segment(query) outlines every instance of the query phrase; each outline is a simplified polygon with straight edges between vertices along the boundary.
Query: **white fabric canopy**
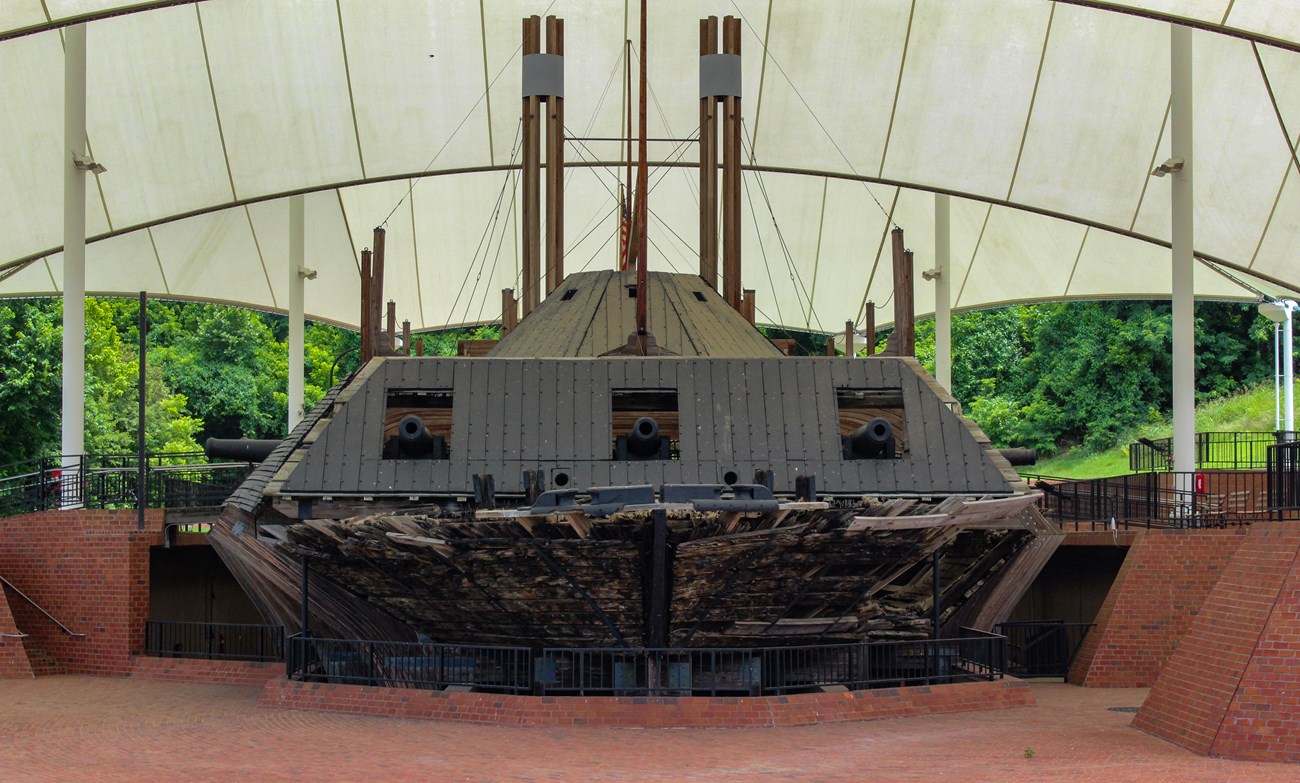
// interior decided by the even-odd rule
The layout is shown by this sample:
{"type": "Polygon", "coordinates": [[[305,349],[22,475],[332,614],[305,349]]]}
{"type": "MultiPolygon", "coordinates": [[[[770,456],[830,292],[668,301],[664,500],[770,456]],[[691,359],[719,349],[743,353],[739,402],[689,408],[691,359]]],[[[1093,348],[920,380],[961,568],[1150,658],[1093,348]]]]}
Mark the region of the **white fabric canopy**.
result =
{"type": "MultiPolygon", "coordinates": [[[[1032,0],[653,1],[650,23],[651,136],[688,139],[698,128],[698,18],[708,14],[742,16],[747,173],[744,177],[744,287],[756,289],[760,322],[833,330],[891,296],[888,227],[902,225],[920,271],[933,266],[933,189],[952,193],[952,293],[957,310],[1063,298],[1169,296],[1169,181],[1148,176],[1168,156],[1169,18],[1195,24],[1196,251],[1267,280],[1300,283],[1292,251],[1300,237],[1300,175],[1292,154],[1300,122],[1300,19],[1291,0],[1148,0],[1126,3],[1032,0]]],[[[500,289],[519,285],[517,138],[520,109],[520,18],[550,12],[566,19],[566,123],[572,136],[620,136],[624,114],[622,41],[635,37],[636,2],[494,0],[221,0],[139,3],[74,0],[0,0],[0,296],[43,295],[61,291],[63,64],[59,21],[88,18],[88,140],[93,157],[109,169],[88,186],[87,290],[218,301],[283,311],[287,308],[288,193],[307,192],[307,266],[320,272],[305,293],[308,317],[349,325],[357,323],[358,257],[376,225],[387,225],[387,295],[416,329],[499,319],[500,289]]],[[[573,142],[568,147],[566,269],[609,268],[615,261],[617,166],[593,165],[622,159],[617,142],[573,142]]],[[[651,160],[683,164],[652,170],[651,268],[698,270],[695,145],[655,141],[651,160]]],[[[1195,282],[1200,298],[1253,298],[1253,293],[1202,264],[1195,282]]],[[[917,275],[917,312],[932,309],[933,287],[917,275]]],[[[1278,286],[1235,272],[1269,291],[1278,286]]]]}

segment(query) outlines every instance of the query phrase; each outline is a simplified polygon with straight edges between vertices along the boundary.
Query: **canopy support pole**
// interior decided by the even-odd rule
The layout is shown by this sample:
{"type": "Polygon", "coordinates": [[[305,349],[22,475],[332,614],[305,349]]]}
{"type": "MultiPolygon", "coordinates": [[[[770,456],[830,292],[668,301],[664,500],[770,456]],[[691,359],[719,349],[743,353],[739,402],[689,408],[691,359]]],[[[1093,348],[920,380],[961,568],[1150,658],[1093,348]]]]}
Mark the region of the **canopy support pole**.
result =
{"type": "Polygon", "coordinates": [[[300,194],[289,197],[289,298],[288,349],[288,400],[287,431],[291,432],[302,418],[305,394],[304,364],[305,342],[304,310],[305,280],[308,272],[305,268],[305,219],[304,196],[300,194]]]}
{"type": "Polygon", "coordinates": [[[85,326],[86,169],[76,165],[86,159],[86,26],[80,24],[65,28],[64,161],[64,227],[62,370],[62,506],[68,509],[81,505],[79,469],[84,452],[85,326]]]}
{"type": "Polygon", "coordinates": [[[935,289],[935,378],[946,391],[952,392],[952,322],[950,280],[950,200],[947,194],[935,194],[935,244],[936,250],[934,275],[935,289]]]}
{"type": "Polygon", "coordinates": [[[1171,245],[1172,249],[1172,356],[1173,440],[1173,471],[1189,473],[1195,470],[1195,427],[1194,414],[1195,380],[1193,272],[1194,268],[1193,153],[1193,100],[1192,93],[1193,65],[1192,56],[1193,48],[1192,29],[1174,24],[1171,28],[1171,154],[1174,159],[1182,159],[1181,169],[1171,171],[1172,193],[1171,245]]]}

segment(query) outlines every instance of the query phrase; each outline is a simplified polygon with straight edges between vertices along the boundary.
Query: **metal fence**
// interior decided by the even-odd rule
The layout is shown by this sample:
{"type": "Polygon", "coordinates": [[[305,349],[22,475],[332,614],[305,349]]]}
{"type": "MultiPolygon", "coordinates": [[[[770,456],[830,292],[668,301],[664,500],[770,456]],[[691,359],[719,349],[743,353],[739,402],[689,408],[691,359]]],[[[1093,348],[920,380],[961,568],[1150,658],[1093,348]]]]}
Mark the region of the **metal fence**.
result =
{"type": "MultiPolygon", "coordinates": [[[[1271,432],[1197,432],[1195,438],[1195,467],[1200,470],[1246,470],[1267,468],[1267,447],[1280,443],[1297,440],[1297,433],[1285,431],[1271,432]]],[[[1139,472],[1172,470],[1172,438],[1144,439],[1129,445],[1130,471],[1139,472]]]]}
{"type": "Polygon", "coordinates": [[[431,689],[459,686],[494,692],[527,693],[532,691],[533,657],[530,648],[307,638],[297,634],[288,638],[287,675],[292,679],[338,683],[431,689]]]}
{"type": "Polygon", "coordinates": [[[223,660],[276,661],[284,660],[284,636],[282,626],[188,622],[147,621],[145,652],[150,656],[223,660]]]}
{"type": "Polygon", "coordinates": [[[1089,623],[1071,623],[1060,621],[1034,621],[1008,622],[997,625],[997,630],[1008,639],[1007,674],[1019,677],[1066,677],[1070,666],[1088,632],[1095,624],[1089,623]]]}
{"type": "Polygon", "coordinates": [[[1268,451],[1268,506],[1279,514],[1300,509],[1300,443],[1290,442],[1270,447],[1268,451]]]}
{"type": "MultiPolygon", "coordinates": [[[[101,509],[137,507],[141,461],[137,455],[86,455],[70,458],[51,457],[0,466],[0,517],[55,509],[66,506],[101,509]]],[[[142,505],[175,509],[219,506],[246,478],[255,466],[248,463],[205,463],[202,452],[146,455],[144,462],[145,492],[142,505]]]]}
{"type": "Polygon", "coordinates": [[[1300,519],[1300,504],[1280,505],[1272,502],[1272,487],[1280,473],[1268,470],[1194,473],[1154,472],[1088,480],[1034,480],[1031,485],[1044,492],[1038,507],[1053,521],[1074,528],[1107,529],[1113,521],[1117,528],[1206,528],[1239,526],[1261,521],[1300,519]]]}
{"type": "Polygon", "coordinates": [[[772,648],[626,649],[620,648],[544,649],[537,665],[537,692],[544,694],[638,696],[691,695],[777,695],[835,688],[854,690],[1001,678],[1005,656],[1005,637],[964,630],[964,637],[955,639],[877,642],[772,648]]]}
{"type": "Polygon", "coordinates": [[[1006,637],[964,628],[959,639],[876,642],[776,648],[546,648],[537,653],[528,648],[304,638],[299,635],[289,636],[286,661],[289,679],[427,689],[461,687],[490,692],[550,695],[660,696],[693,695],[759,696],[804,692],[832,688],[857,689],[1000,679],[1006,670],[1006,637]]]}

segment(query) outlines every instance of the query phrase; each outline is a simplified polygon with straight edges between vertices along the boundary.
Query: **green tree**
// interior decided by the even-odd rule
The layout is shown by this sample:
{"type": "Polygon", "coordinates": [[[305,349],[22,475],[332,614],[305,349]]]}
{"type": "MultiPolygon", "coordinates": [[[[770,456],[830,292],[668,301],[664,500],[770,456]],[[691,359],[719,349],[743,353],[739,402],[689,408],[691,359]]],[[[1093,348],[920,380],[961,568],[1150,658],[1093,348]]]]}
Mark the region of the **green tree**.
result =
{"type": "MultiPolygon", "coordinates": [[[[138,305],[131,300],[90,298],[86,303],[87,342],[86,347],[86,452],[94,454],[128,454],[137,452],[138,400],[138,322],[131,318],[128,344],[119,330],[125,313],[138,318],[138,305]]],[[[184,395],[172,393],[166,386],[161,368],[154,361],[146,370],[146,451],[155,453],[199,450],[194,438],[203,423],[189,415],[184,395]]]]}
{"type": "Polygon", "coordinates": [[[59,448],[61,394],[61,301],[51,300],[12,300],[0,303],[0,411],[0,464],[7,464],[36,457],[58,454],[59,448]]]}
{"type": "Polygon", "coordinates": [[[249,310],[211,305],[190,305],[181,307],[174,322],[158,335],[158,351],[167,383],[186,397],[190,408],[203,422],[199,437],[252,438],[272,438],[285,436],[287,357],[282,345],[275,339],[266,316],[249,310]]]}

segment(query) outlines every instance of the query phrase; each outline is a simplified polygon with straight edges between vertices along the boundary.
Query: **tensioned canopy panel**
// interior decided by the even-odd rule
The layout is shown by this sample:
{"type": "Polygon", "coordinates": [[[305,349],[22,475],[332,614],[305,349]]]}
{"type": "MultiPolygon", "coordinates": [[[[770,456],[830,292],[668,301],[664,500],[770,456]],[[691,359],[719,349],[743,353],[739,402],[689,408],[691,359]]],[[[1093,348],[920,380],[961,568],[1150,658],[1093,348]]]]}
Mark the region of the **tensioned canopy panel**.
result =
{"type": "MultiPolygon", "coordinates": [[[[1291,253],[1300,238],[1300,173],[1293,153],[1300,129],[1300,20],[1290,0],[1147,0],[1119,4],[1089,0],[786,0],[653,0],[650,22],[651,137],[686,139],[698,131],[698,17],[733,14],[744,20],[744,286],[758,290],[759,319],[768,323],[833,330],[891,297],[888,228],[902,225],[920,271],[933,266],[933,191],[952,193],[952,295],[959,310],[1061,298],[1164,297],[1170,292],[1168,180],[1148,176],[1169,154],[1169,24],[1175,20],[1195,25],[1196,251],[1268,291],[1300,283],[1291,253]]],[[[501,287],[519,287],[518,194],[521,17],[551,12],[566,19],[566,122],[570,136],[620,136],[624,116],[623,41],[635,37],[636,3],[590,0],[358,0],[99,2],[76,0],[4,0],[0,22],[0,295],[46,295],[61,291],[63,21],[88,19],[88,138],[93,157],[109,168],[88,189],[88,291],[232,302],[279,311],[287,307],[288,193],[306,192],[308,265],[321,274],[306,286],[308,316],[351,326],[357,322],[358,258],[375,225],[387,226],[388,294],[417,329],[498,319],[501,287]]],[[[566,269],[610,268],[615,260],[620,144],[573,140],[568,148],[566,269]]],[[[651,264],[682,272],[698,269],[698,190],[693,143],[652,142],[652,175],[651,264]]],[[[1252,298],[1252,292],[1202,264],[1195,280],[1199,297],[1252,298]]],[[[933,288],[917,275],[917,311],[933,308],[933,288]]]]}

